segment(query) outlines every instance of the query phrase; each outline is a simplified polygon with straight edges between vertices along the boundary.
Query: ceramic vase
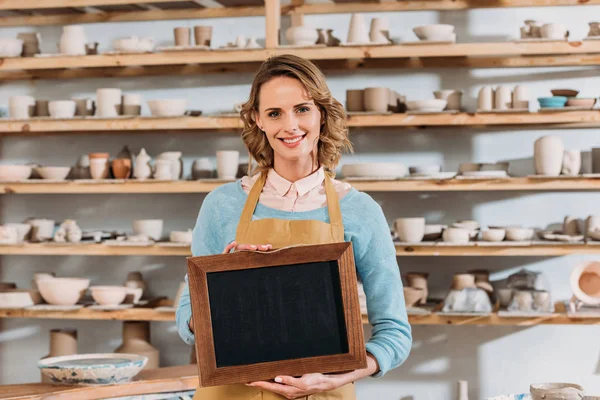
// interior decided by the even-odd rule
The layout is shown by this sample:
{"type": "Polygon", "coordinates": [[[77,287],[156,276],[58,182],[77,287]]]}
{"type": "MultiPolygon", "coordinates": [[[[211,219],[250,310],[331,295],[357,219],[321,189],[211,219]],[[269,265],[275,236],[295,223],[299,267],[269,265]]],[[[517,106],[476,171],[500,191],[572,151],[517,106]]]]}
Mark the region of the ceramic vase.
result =
{"type": "Polygon", "coordinates": [[[389,89],[384,87],[375,87],[373,88],[368,88],[364,89],[364,110],[369,112],[386,113],[388,110],[389,89]]]}
{"type": "Polygon", "coordinates": [[[235,179],[237,173],[239,162],[239,151],[217,151],[217,175],[219,179],[230,180],[235,179]]]}
{"type": "Polygon", "coordinates": [[[175,46],[190,46],[190,36],[191,32],[190,28],[184,27],[179,27],[174,29],[175,46]]]}
{"type": "Polygon", "coordinates": [[[69,26],[64,26],[59,45],[60,53],[64,54],[75,55],[86,55],[86,43],[87,41],[84,28],[82,25],[71,25],[69,26]]]}
{"type": "Polygon", "coordinates": [[[137,156],[136,155],[134,170],[134,177],[137,179],[145,179],[149,178],[152,174],[152,169],[150,165],[150,156],[146,152],[144,148],[142,148],[137,156]]]}
{"type": "MultiPolygon", "coordinates": [[[[41,359],[51,357],[56,357],[77,354],[77,331],[73,329],[54,329],[50,331],[50,353],[41,359]]],[[[43,374],[41,374],[41,379],[42,383],[51,383],[50,379],[43,374]]]]}
{"type": "Polygon", "coordinates": [[[500,110],[507,110],[512,108],[512,93],[510,87],[503,85],[496,87],[494,99],[495,109],[500,110]]]}
{"type": "Polygon", "coordinates": [[[352,112],[357,112],[364,111],[364,90],[346,90],[346,110],[352,112]]]}
{"type": "Polygon", "coordinates": [[[421,242],[423,239],[425,231],[425,218],[419,218],[399,218],[395,220],[394,225],[395,230],[401,242],[416,243],[421,242]]]}
{"type": "Polygon", "coordinates": [[[369,32],[368,32],[364,17],[362,14],[353,14],[351,18],[347,40],[347,43],[364,44],[369,44],[370,42],[369,32]]]}
{"type": "Polygon", "coordinates": [[[490,86],[483,86],[480,90],[478,96],[478,111],[490,111],[494,109],[494,89],[490,86]]]}
{"type": "Polygon", "coordinates": [[[385,18],[372,18],[371,25],[369,35],[371,43],[384,44],[388,44],[391,42],[389,36],[389,21],[385,18]]]}
{"type": "Polygon", "coordinates": [[[407,282],[410,287],[423,290],[423,296],[419,303],[423,305],[426,303],[428,295],[428,284],[427,286],[428,273],[411,272],[406,274],[405,278],[406,278],[407,282]]]}
{"type": "Polygon", "coordinates": [[[122,93],[120,89],[108,88],[97,89],[97,102],[95,116],[99,117],[108,118],[112,118],[116,117],[121,114],[122,93]]]}
{"type": "Polygon", "coordinates": [[[123,323],[123,341],[122,345],[115,349],[114,353],[135,354],[148,357],[148,362],[144,368],[147,369],[159,368],[159,350],[152,346],[150,342],[150,323],[146,321],[127,321],[123,323]]]}
{"type": "Polygon", "coordinates": [[[582,163],[581,151],[575,150],[568,150],[564,152],[562,169],[561,171],[563,175],[572,176],[576,176],[580,174],[582,163]]]}
{"type": "Polygon", "coordinates": [[[468,382],[463,380],[457,382],[457,395],[456,399],[459,400],[469,400],[468,393],[468,382]]]}
{"type": "Polygon", "coordinates": [[[518,109],[528,109],[529,105],[529,92],[527,87],[522,85],[517,85],[513,91],[512,100],[513,108],[518,109]]]}
{"type": "Polygon", "coordinates": [[[193,162],[192,167],[192,179],[209,179],[213,177],[214,173],[214,168],[212,163],[209,158],[199,158],[193,162]]]}
{"type": "Polygon", "coordinates": [[[535,171],[537,175],[556,176],[560,175],[562,169],[564,153],[564,146],[561,138],[554,136],[545,136],[536,140],[534,147],[534,157],[535,171]]]}
{"type": "Polygon", "coordinates": [[[105,179],[109,178],[109,168],[108,159],[104,158],[94,158],[90,160],[90,170],[92,179],[98,180],[105,179]]]}
{"type": "Polygon", "coordinates": [[[194,26],[194,37],[196,46],[204,46],[211,47],[212,31],[212,26],[194,26]]]}
{"type": "Polygon", "coordinates": [[[456,90],[443,90],[439,91],[435,91],[433,96],[437,99],[447,100],[446,110],[453,110],[460,111],[462,107],[462,91],[456,90]]]}
{"type": "Polygon", "coordinates": [[[15,96],[9,96],[9,117],[13,119],[27,119],[33,116],[35,111],[35,100],[32,96],[20,95],[15,96]]]}

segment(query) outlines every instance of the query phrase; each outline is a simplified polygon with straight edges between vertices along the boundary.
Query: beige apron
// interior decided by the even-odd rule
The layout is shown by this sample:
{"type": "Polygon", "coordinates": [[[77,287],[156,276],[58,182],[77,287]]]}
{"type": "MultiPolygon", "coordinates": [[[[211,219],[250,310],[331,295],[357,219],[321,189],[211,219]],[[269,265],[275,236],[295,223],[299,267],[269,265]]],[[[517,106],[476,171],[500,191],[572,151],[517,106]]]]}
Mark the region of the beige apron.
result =
{"type": "MultiPolygon", "coordinates": [[[[340,207],[337,194],[329,177],[325,177],[325,186],[330,223],[314,220],[285,220],[272,218],[252,221],[253,215],[266,181],[267,173],[262,173],[250,191],[237,227],[236,240],[238,244],[271,244],[276,249],[291,245],[340,243],[344,241],[344,231],[340,207]]],[[[213,387],[198,388],[193,400],[280,400],[286,398],[280,395],[254,387],[250,387],[243,384],[236,384],[213,387]]],[[[299,398],[305,400],[356,400],[354,384],[350,383],[337,389],[299,398]]]]}

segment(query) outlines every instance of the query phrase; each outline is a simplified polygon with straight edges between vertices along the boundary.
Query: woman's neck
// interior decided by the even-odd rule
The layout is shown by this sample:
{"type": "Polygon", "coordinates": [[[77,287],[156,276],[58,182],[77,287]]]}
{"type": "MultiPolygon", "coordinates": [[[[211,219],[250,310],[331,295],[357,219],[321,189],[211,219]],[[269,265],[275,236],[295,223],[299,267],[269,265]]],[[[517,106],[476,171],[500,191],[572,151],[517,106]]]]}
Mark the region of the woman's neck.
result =
{"type": "Polygon", "coordinates": [[[318,162],[315,162],[311,159],[293,161],[283,160],[279,160],[275,159],[273,168],[278,175],[291,182],[295,182],[308,176],[317,171],[319,167],[318,162]]]}

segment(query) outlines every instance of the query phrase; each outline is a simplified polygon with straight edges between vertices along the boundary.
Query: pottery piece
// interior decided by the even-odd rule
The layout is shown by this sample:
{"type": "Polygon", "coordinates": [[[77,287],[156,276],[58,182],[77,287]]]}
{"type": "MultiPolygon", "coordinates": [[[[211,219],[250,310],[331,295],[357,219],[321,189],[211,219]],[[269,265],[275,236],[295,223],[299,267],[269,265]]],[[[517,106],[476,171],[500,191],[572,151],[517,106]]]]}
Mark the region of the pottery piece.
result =
{"type": "Polygon", "coordinates": [[[572,176],[576,176],[580,174],[582,162],[581,151],[577,150],[567,150],[564,152],[562,169],[561,171],[563,175],[572,176]]]}
{"type": "Polygon", "coordinates": [[[597,100],[596,98],[568,98],[566,104],[567,107],[583,107],[591,109],[595,104],[597,100]]]}
{"type": "Polygon", "coordinates": [[[531,291],[527,290],[515,290],[512,299],[507,308],[509,312],[510,311],[529,312],[533,311],[533,296],[531,291]]]}
{"type": "Polygon", "coordinates": [[[147,102],[151,112],[152,116],[163,117],[170,117],[183,116],[185,113],[187,105],[187,99],[162,99],[160,100],[150,100],[147,102]]]}
{"type": "Polygon", "coordinates": [[[530,392],[532,400],[581,400],[584,396],[584,390],[580,385],[569,383],[544,383],[540,384],[534,384],[530,385],[530,392]]]}
{"type": "Polygon", "coordinates": [[[409,167],[409,171],[411,175],[416,175],[420,176],[429,175],[434,175],[440,173],[442,169],[442,165],[423,165],[419,166],[415,166],[409,167]]]}
{"type": "Polygon", "coordinates": [[[403,289],[406,309],[414,306],[421,301],[424,296],[424,291],[421,289],[414,288],[410,287],[404,287],[403,289]]]}
{"type": "Polygon", "coordinates": [[[190,43],[191,29],[187,27],[176,27],[178,28],[174,28],[174,37],[175,45],[178,46],[190,46],[190,43]]]}
{"type": "Polygon", "coordinates": [[[497,294],[499,301],[501,307],[506,308],[510,303],[512,299],[513,295],[513,289],[502,288],[497,290],[497,294]]]}
{"type": "Polygon", "coordinates": [[[479,90],[478,99],[478,111],[490,111],[494,109],[494,97],[495,99],[494,89],[490,86],[484,86],[479,90]]]}
{"type": "Polygon", "coordinates": [[[0,308],[12,309],[29,307],[38,304],[42,303],[43,301],[37,290],[27,289],[5,289],[0,291],[0,308]]]}
{"type": "Polygon", "coordinates": [[[121,89],[107,88],[101,88],[96,91],[97,100],[96,105],[95,116],[105,118],[113,118],[119,116],[122,112],[122,108],[121,104],[122,98],[122,93],[121,89]]]}
{"type": "Polygon", "coordinates": [[[425,227],[423,240],[426,241],[433,241],[438,240],[443,237],[442,236],[443,231],[447,228],[447,225],[433,224],[426,224],[425,227]]]}
{"type": "Polygon", "coordinates": [[[36,283],[41,295],[46,302],[53,305],[73,306],[81,299],[89,285],[89,279],[77,278],[52,278],[48,279],[37,280],[36,283]]]}
{"type": "Polygon", "coordinates": [[[451,289],[454,290],[462,290],[468,288],[475,288],[475,275],[471,274],[454,274],[451,289]]]}
{"type": "Polygon", "coordinates": [[[142,38],[135,36],[129,36],[131,37],[122,38],[113,40],[113,47],[116,51],[120,52],[133,53],[138,53],[151,52],[154,50],[155,44],[153,39],[148,37],[142,38]]]}
{"type": "Polygon", "coordinates": [[[347,38],[347,43],[362,44],[370,44],[370,39],[369,34],[363,14],[352,14],[347,38]]]}
{"type": "Polygon", "coordinates": [[[364,88],[364,110],[371,112],[377,112],[384,113],[388,111],[388,105],[389,89],[384,87],[376,87],[372,88],[364,88]]]}
{"type": "Polygon", "coordinates": [[[591,149],[592,163],[592,173],[600,173],[600,148],[593,148],[591,149]]]}
{"type": "Polygon", "coordinates": [[[137,220],[133,221],[133,229],[134,235],[144,235],[149,237],[153,240],[157,241],[161,239],[163,227],[163,219],[144,219],[142,220],[137,220]]]}
{"type": "Polygon", "coordinates": [[[124,301],[127,303],[136,303],[143,296],[143,292],[146,288],[146,283],[144,282],[142,274],[139,272],[136,271],[128,273],[124,286],[128,289],[139,290],[139,295],[131,298],[129,293],[124,301]]]}
{"type": "Polygon", "coordinates": [[[482,230],[481,237],[482,235],[482,240],[490,242],[498,242],[503,241],[506,235],[506,231],[505,229],[501,229],[495,228],[497,229],[490,229],[483,231],[482,230]]]}
{"type": "Polygon", "coordinates": [[[431,24],[413,28],[413,31],[417,37],[421,40],[438,41],[446,41],[455,39],[455,27],[451,25],[443,24],[431,24]]]}
{"type": "Polygon", "coordinates": [[[77,225],[76,221],[71,219],[66,219],[59,227],[54,234],[53,239],[56,242],[60,242],[64,243],[68,241],[68,242],[73,243],[79,243],[82,238],[82,232],[81,228],[77,225]]]}
{"type": "Polygon", "coordinates": [[[130,178],[131,174],[131,160],[127,159],[114,159],[111,164],[112,168],[112,173],[116,179],[126,179],[130,178]]]}
{"type": "Polygon", "coordinates": [[[317,41],[319,36],[316,29],[304,26],[292,26],[286,30],[286,38],[289,44],[293,45],[304,46],[310,46],[315,45],[317,41]]]}
{"type": "Polygon", "coordinates": [[[65,180],[69,173],[70,173],[71,169],[70,167],[36,167],[35,170],[40,175],[42,179],[55,180],[65,180]]]}
{"type": "Polygon", "coordinates": [[[193,230],[189,229],[186,231],[172,231],[170,234],[170,240],[171,242],[182,243],[187,243],[191,244],[192,240],[192,231],[193,230]]]}
{"type": "Polygon", "coordinates": [[[510,227],[506,229],[506,239],[510,241],[527,241],[532,239],[534,232],[534,230],[530,228],[510,227]]]}
{"type": "Polygon", "coordinates": [[[326,33],[327,37],[327,39],[325,43],[326,45],[331,47],[335,46],[339,46],[341,42],[341,40],[334,36],[332,32],[333,32],[333,29],[327,29],[326,33]]]}
{"type": "Polygon", "coordinates": [[[600,36],[600,22],[590,22],[588,23],[589,27],[588,37],[599,36],[600,36]]]}
{"type": "Polygon", "coordinates": [[[86,55],[86,44],[87,40],[84,28],[82,25],[72,25],[63,27],[63,32],[60,39],[59,47],[60,53],[64,54],[73,55],[86,55]]]}
{"type": "Polygon", "coordinates": [[[183,162],[181,158],[183,152],[172,151],[170,152],[164,152],[158,155],[156,159],[159,160],[165,160],[169,161],[170,171],[170,179],[176,180],[181,179],[183,170],[183,162]]]}
{"type": "Polygon", "coordinates": [[[209,158],[199,158],[193,162],[192,167],[192,179],[208,179],[214,177],[214,168],[212,163],[209,158]]]}
{"type": "MultiPolygon", "coordinates": [[[[526,20],[525,22],[525,26],[524,30],[526,35],[521,37],[525,38],[541,38],[541,27],[543,23],[533,20],[526,20]]],[[[523,27],[521,31],[523,35],[523,27]]]]}
{"type": "Polygon", "coordinates": [[[410,272],[405,275],[405,277],[408,283],[408,287],[422,290],[422,296],[420,300],[420,304],[422,305],[426,303],[428,295],[428,288],[427,283],[428,273],[410,272]]]}
{"type": "Polygon", "coordinates": [[[9,57],[11,58],[16,57],[20,57],[23,52],[24,41],[20,39],[6,38],[0,38],[0,57],[9,57]]]}
{"type": "Polygon", "coordinates": [[[37,284],[37,280],[50,279],[54,278],[56,273],[52,272],[37,272],[33,274],[33,278],[31,281],[31,286],[33,290],[38,290],[37,284]]]}
{"type": "Polygon", "coordinates": [[[76,105],[74,101],[68,100],[62,100],[60,101],[50,101],[48,105],[49,113],[52,118],[72,118],[75,114],[76,109],[76,105]]]}
{"type": "Polygon", "coordinates": [[[212,26],[194,26],[194,37],[196,46],[206,46],[211,47],[212,31],[213,30],[212,26]]]}
{"type": "Polygon", "coordinates": [[[522,269],[516,273],[512,274],[508,277],[507,283],[507,287],[512,289],[525,290],[544,290],[541,273],[533,271],[522,269]]]}
{"type": "Polygon", "coordinates": [[[32,226],[31,233],[31,240],[35,242],[41,242],[46,240],[50,240],[53,236],[54,232],[55,222],[54,220],[44,219],[31,219],[25,222],[32,226]]]}
{"type": "Polygon", "coordinates": [[[86,43],[85,47],[86,49],[86,55],[97,55],[98,53],[98,49],[99,43],[97,42],[93,42],[89,43],[86,43]]]}
{"type": "Polygon", "coordinates": [[[152,169],[150,163],[150,157],[147,153],[143,147],[138,155],[137,155],[135,160],[134,175],[136,179],[145,179],[149,178],[152,174],[152,169]]]}
{"type": "Polygon", "coordinates": [[[41,34],[37,32],[28,32],[26,33],[21,33],[17,34],[17,39],[22,40],[23,43],[22,46],[23,47],[21,55],[24,57],[32,57],[36,54],[40,54],[41,34]]]}
{"type": "Polygon", "coordinates": [[[342,167],[342,173],[344,177],[367,177],[371,178],[378,177],[382,177],[397,178],[406,176],[408,171],[407,167],[403,163],[385,162],[374,162],[372,163],[344,164],[342,167]]]}
{"type": "Polygon", "coordinates": [[[529,107],[529,91],[527,87],[522,85],[517,85],[514,89],[512,95],[512,104],[513,108],[518,109],[525,109],[529,107]]]}
{"type": "Polygon", "coordinates": [[[123,323],[123,342],[115,351],[115,353],[136,354],[142,356],[147,357],[148,361],[145,367],[147,369],[159,368],[160,351],[150,344],[150,323],[146,321],[127,321],[123,323]]]}
{"type": "Polygon", "coordinates": [[[541,28],[540,33],[541,31],[541,37],[543,38],[555,40],[565,40],[569,35],[566,26],[562,24],[552,23],[544,24],[541,28]]]}
{"type": "Polygon", "coordinates": [[[153,173],[153,178],[157,180],[172,180],[173,178],[171,168],[171,161],[166,159],[157,159],[154,166],[153,173]]]}
{"type": "Polygon", "coordinates": [[[88,98],[74,98],[71,100],[75,102],[75,116],[89,116],[94,115],[95,109],[95,103],[92,99],[88,98]]]}
{"type": "Polygon", "coordinates": [[[13,227],[11,227],[4,225],[0,225],[0,244],[14,244],[18,242],[18,234],[17,230],[13,227]]]}
{"type": "Polygon", "coordinates": [[[460,111],[462,107],[461,102],[462,104],[462,91],[458,90],[442,90],[433,92],[436,99],[446,100],[447,104],[445,110],[455,110],[460,111]]]}
{"type": "Polygon", "coordinates": [[[545,291],[532,291],[533,301],[533,307],[534,311],[543,312],[550,312],[554,311],[554,307],[552,303],[551,297],[549,292],[545,291]]]}
{"type": "Polygon", "coordinates": [[[574,295],[582,304],[589,306],[600,306],[600,262],[594,261],[586,261],[576,266],[571,273],[570,278],[570,285],[574,295]]]}
{"type": "Polygon", "coordinates": [[[107,158],[94,158],[90,160],[90,171],[92,179],[99,180],[104,179],[108,179],[110,170],[109,169],[109,164],[107,158]]]}
{"type": "Polygon", "coordinates": [[[467,229],[469,232],[469,237],[472,241],[474,238],[475,240],[478,235],[480,229],[480,225],[477,221],[469,220],[460,220],[452,224],[452,228],[460,228],[467,229]]]}
{"type": "Polygon", "coordinates": [[[457,395],[456,399],[459,400],[469,400],[468,393],[468,382],[463,380],[459,380],[461,381],[457,381],[457,395]]]}
{"type": "Polygon", "coordinates": [[[239,151],[217,151],[216,155],[217,159],[217,175],[219,179],[230,180],[235,179],[239,163],[239,151]]]}
{"type": "Polygon", "coordinates": [[[13,119],[28,119],[34,115],[35,109],[35,100],[32,96],[20,95],[15,96],[9,96],[9,117],[13,119]]]}
{"type": "Polygon", "coordinates": [[[557,136],[544,136],[535,141],[534,148],[534,155],[535,171],[537,175],[559,176],[563,166],[564,150],[564,146],[561,138],[557,136]]]}
{"type": "Polygon", "coordinates": [[[579,235],[583,233],[583,226],[582,228],[583,222],[575,217],[569,216],[565,216],[563,224],[563,234],[571,236],[575,236],[579,235]]]}
{"type": "Polygon", "coordinates": [[[14,182],[18,181],[27,180],[31,175],[33,169],[31,165],[0,165],[0,181],[9,182],[14,182]]]}
{"type": "Polygon", "coordinates": [[[77,163],[72,169],[72,179],[91,179],[91,175],[89,163],[89,155],[81,155],[78,159],[77,163]]]}
{"type": "Polygon", "coordinates": [[[346,90],[346,110],[352,112],[359,112],[365,110],[364,105],[364,90],[346,90]]]}
{"type": "Polygon", "coordinates": [[[122,98],[122,115],[130,115],[137,116],[141,115],[142,100],[142,96],[138,94],[124,94],[122,98]]]}
{"type": "MultiPolygon", "coordinates": [[[[74,329],[52,329],[50,332],[49,354],[41,358],[44,359],[51,357],[65,356],[70,355],[77,354],[77,331],[74,329]]],[[[51,383],[51,380],[42,373],[41,378],[41,383],[51,383]]]]}
{"type": "Polygon", "coordinates": [[[467,312],[490,313],[493,308],[488,295],[484,290],[477,288],[466,288],[462,290],[450,290],[444,301],[442,312],[467,312]]]}
{"type": "Polygon", "coordinates": [[[245,46],[245,48],[250,49],[261,49],[262,47],[257,41],[256,37],[255,36],[251,36],[248,40],[245,46]]]}
{"type": "Polygon", "coordinates": [[[505,85],[501,85],[496,88],[495,93],[494,101],[495,109],[500,110],[507,110],[513,108],[512,101],[512,92],[510,87],[505,85]]]}
{"type": "Polygon", "coordinates": [[[34,115],[34,116],[39,117],[46,117],[50,116],[49,107],[49,101],[47,100],[35,100],[34,115]]]}
{"type": "Polygon", "coordinates": [[[17,242],[25,242],[28,236],[31,231],[32,227],[30,224],[20,223],[7,223],[3,225],[6,227],[14,228],[17,234],[17,242]]]}
{"type": "Polygon", "coordinates": [[[566,97],[568,98],[575,97],[579,94],[579,90],[569,89],[552,89],[551,92],[553,96],[558,97],[566,97]]]}
{"type": "Polygon", "coordinates": [[[115,306],[121,304],[125,300],[127,293],[127,288],[124,286],[91,286],[89,289],[94,300],[98,305],[115,306]]]}
{"type": "Polygon", "coordinates": [[[447,105],[447,101],[440,99],[431,99],[427,100],[407,101],[406,105],[409,111],[432,112],[440,112],[444,110],[447,105]]]}
{"type": "Polygon", "coordinates": [[[387,18],[372,18],[371,25],[369,35],[371,43],[383,44],[387,44],[391,43],[389,35],[389,22],[387,18]]]}
{"type": "Polygon", "coordinates": [[[584,228],[584,232],[583,232],[586,236],[590,233],[588,232],[600,231],[600,216],[596,215],[591,215],[589,216],[588,216],[585,222],[584,228]]]}
{"type": "Polygon", "coordinates": [[[563,108],[568,100],[568,98],[563,96],[554,96],[552,97],[541,97],[537,99],[539,103],[541,108],[563,108]]]}
{"type": "Polygon", "coordinates": [[[394,228],[401,242],[417,243],[422,241],[424,236],[425,224],[425,218],[419,217],[415,218],[399,218],[394,221],[394,228]]]}
{"type": "Polygon", "coordinates": [[[442,237],[444,242],[460,244],[467,244],[470,240],[471,230],[463,228],[450,227],[444,230],[442,237]]]}

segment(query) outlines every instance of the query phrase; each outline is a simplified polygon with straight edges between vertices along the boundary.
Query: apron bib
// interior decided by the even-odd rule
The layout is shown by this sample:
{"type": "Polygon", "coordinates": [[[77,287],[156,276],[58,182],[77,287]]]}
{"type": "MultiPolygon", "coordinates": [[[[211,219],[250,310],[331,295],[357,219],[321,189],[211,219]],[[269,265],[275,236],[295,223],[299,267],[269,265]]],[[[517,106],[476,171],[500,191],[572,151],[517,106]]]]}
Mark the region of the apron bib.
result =
{"type": "MultiPolygon", "coordinates": [[[[312,245],[344,242],[344,230],[338,197],[330,178],[326,176],[324,180],[330,224],[315,220],[285,220],[273,218],[251,221],[258,202],[268,174],[263,172],[250,191],[239,221],[236,234],[236,243],[241,244],[269,244],[273,245],[273,250],[292,245],[312,245]]],[[[259,388],[247,386],[243,384],[234,384],[202,388],[197,389],[193,399],[198,400],[285,400],[285,397],[259,388]]],[[[356,400],[354,383],[350,383],[337,389],[299,398],[303,400],[356,400]]]]}

